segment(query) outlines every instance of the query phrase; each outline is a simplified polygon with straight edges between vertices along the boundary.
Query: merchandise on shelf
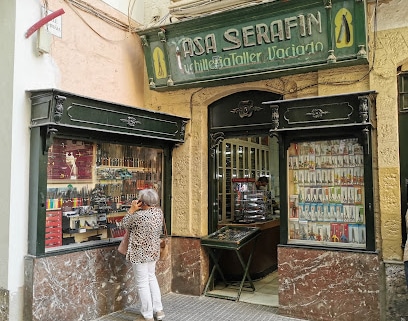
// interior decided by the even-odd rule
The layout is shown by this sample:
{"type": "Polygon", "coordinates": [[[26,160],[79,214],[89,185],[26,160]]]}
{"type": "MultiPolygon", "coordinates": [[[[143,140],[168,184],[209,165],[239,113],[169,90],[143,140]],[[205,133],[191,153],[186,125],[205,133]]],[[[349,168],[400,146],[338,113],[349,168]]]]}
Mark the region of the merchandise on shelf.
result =
{"type": "Polygon", "coordinates": [[[288,235],[291,242],[332,245],[346,247],[365,247],[366,242],[364,198],[364,159],[363,148],[356,139],[336,139],[332,140],[291,143],[288,152],[289,195],[288,218],[288,235]]]}
{"type": "Polygon", "coordinates": [[[258,221],[264,221],[272,217],[274,208],[274,202],[271,191],[261,190],[256,189],[255,179],[249,178],[238,178],[236,179],[232,179],[233,187],[234,202],[233,206],[234,210],[234,222],[239,223],[252,223],[258,221]]]}
{"type": "Polygon", "coordinates": [[[55,138],[48,154],[47,178],[46,227],[46,248],[79,244],[84,242],[106,240],[123,236],[125,230],[119,225],[133,199],[137,199],[139,191],[146,188],[155,188],[161,196],[163,151],[158,149],[127,145],[92,142],[59,138],[55,138]]]}

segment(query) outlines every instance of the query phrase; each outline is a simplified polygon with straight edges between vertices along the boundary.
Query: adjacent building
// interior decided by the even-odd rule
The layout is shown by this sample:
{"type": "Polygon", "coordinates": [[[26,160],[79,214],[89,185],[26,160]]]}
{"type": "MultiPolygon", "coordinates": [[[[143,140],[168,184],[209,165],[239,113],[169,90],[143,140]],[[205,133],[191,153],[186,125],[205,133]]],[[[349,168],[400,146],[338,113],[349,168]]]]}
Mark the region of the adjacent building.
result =
{"type": "Polygon", "coordinates": [[[401,246],[407,237],[401,220],[407,209],[407,153],[404,146],[408,75],[407,22],[408,6],[400,1],[219,1],[206,4],[199,1],[130,2],[126,7],[115,1],[54,1],[0,4],[2,34],[6,44],[0,64],[3,102],[2,133],[4,150],[1,201],[4,211],[1,253],[1,320],[91,320],[138,302],[130,267],[116,249],[123,233],[120,222],[129,203],[145,187],[158,189],[171,238],[171,254],[157,265],[163,293],[172,292],[205,296],[221,276],[212,273],[215,257],[210,255],[215,248],[224,250],[218,263],[228,281],[243,278],[234,251],[237,243],[257,238],[256,249],[242,248],[245,263],[251,253],[254,257],[246,273],[258,279],[275,270],[279,273],[279,313],[311,320],[400,320],[408,315],[401,246]],[[257,178],[268,177],[265,189],[257,188],[257,178]]]}

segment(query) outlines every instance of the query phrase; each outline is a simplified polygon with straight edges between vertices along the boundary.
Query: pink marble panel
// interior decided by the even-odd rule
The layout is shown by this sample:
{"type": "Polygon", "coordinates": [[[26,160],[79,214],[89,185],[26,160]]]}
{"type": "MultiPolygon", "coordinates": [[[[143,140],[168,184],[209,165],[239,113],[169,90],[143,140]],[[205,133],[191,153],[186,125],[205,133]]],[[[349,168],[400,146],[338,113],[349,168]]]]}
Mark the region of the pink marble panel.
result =
{"type": "Polygon", "coordinates": [[[380,305],[379,300],[380,284],[379,259],[377,254],[371,253],[353,252],[297,248],[286,246],[278,248],[279,274],[279,312],[284,315],[301,318],[313,321],[318,320],[344,321],[363,320],[380,320],[380,305]]]}
{"type": "Polygon", "coordinates": [[[191,238],[173,237],[172,240],[172,269],[173,275],[172,288],[172,292],[193,295],[199,295],[203,292],[204,284],[208,276],[208,257],[202,248],[200,239],[191,238]]]}
{"type": "MultiPolygon", "coordinates": [[[[25,311],[26,319],[36,321],[75,320],[91,320],[135,304],[138,300],[131,264],[125,260],[124,256],[117,252],[116,246],[39,258],[31,257],[26,257],[25,272],[26,283],[25,288],[25,298],[26,302],[25,311]]],[[[171,260],[170,256],[164,261],[160,261],[157,265],[157,273],[162,292],[166,293],[170,291],[171,277],[170,264],[171,260]]]]}

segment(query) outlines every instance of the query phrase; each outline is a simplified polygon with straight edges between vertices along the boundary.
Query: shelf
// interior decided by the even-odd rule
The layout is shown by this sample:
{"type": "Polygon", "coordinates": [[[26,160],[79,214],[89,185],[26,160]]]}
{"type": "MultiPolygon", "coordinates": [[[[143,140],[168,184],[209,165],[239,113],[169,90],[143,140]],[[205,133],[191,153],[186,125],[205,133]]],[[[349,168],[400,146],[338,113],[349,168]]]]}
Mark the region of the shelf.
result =
{"type": "Polygon", "coordinates": [[[120,166],[100,165],[99,165],[95,167],[97,168],[95,169],[110,169],[108,168],[117,169],[121,169],[134,170],[144,172],[156,172],[158,171],[153,171],[154,168],[144,167],[138,167],[120,166]]]}
{"type": "Polygon", "coordinates": [[[91,184],[93,180],[89,179],[48,179],[48,184],[91,184]]]}
{"type": "Polygon", "coordinates": [[[94,231],[102,230],[106,230],[108,228],[104,227],[100,227],[96,228],[83,228],[75,229],[63,230],[63,234],[70,234],[68,235],[77,234],[81,234],[94,231]]]}
{"type": "MultiPolygon", "coordinates": [[[[123,217],[128,213],[125,211],[123,212],[117,212],[109,213],[108,212],[107,217],[111,218],[114,217],[123,217]]],[[[129,207],[130,209],[130,206],[129,207]]]]}

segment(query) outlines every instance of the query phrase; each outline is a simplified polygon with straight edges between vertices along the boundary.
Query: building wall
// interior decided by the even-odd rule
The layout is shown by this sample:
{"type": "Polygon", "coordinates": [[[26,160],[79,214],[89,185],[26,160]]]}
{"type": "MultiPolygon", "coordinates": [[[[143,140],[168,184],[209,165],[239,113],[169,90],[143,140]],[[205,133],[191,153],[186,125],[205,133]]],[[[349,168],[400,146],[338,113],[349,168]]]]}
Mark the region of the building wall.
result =
{"type": "MultiPolygon", "coordinates": [[[[58,0],[39,1],[35,0],[19,1],[11,0],[0,2],[0,37],[3,41],[2,58],[0,62],[0,92],[2,116],[0,120],[0,135],[3,154],[0,161],[2,167],[0,193],[1,217],[0,236],[0,320],[27,321],[23,316],[23,308],[26,301],[34,298],[24,297],[25,282],[31,278],[38,281],[45,271],[33,267],[41,267],[44,259],[32,265],[33,269],[26,269],[25,258],[27,254],[29,177],[30,139],[30,114],[31,104],[27,90],[55,88],[94,98],[131,106],[143,107],[143,56],[137,36],[126,31],[120,30],[94,16],[70,6],[68,1],[58,0]],[[42,35],[51,42],[48,52],[40,53],[38,49],[39,32],[34,32],[29,38],[25,37],[26,31],[42,18],[42,7],[43,3],[48,3],[48,10],[55,11],[63,7],[65,12],[62,16],[61,37],[42,35]]],[[[98,0],[85,1],[95,8],[124,23],[128,23],[128,17],[112,6],[98,0]]],[[[52,259],[57,261],[63,257],[55,257],[44,260],[58,266],[52,259]]],[[[52,311],[53,301],[48,301],[47,311],[52,311]]],[[[72,260],[76,254],[64,256],[67,261],[72,260]]],[[[49,277],[53,277],[58,271],[49,270],[49,277]]],[[[108,268],[104,279],[109,282],[108,268]]],[[[66,310],[65,320],[69,320],[69,314],[66,310]]],[[[90,251],[90,255],[97,255],[97,251],[90,251]]],[[[76,282],[72,282],[69,286],[75,288],[76,282]]],[[[91,270],[96,268],[90,265],[91,270]]],[[[91,290],[88,295],[94,294],[91,290]]]]}
{"type": "MultiPolygon", "coordinates": [[[[382,270],[383,274],[382,283],[381,301],[384,308],[382,317],[386,320],[401,320],[408,317],[408,307],[406,300],[408,294],[402,262],[401,235],[400,165],[399,154],[398,123],[397,68],[408,63],[408,22],[404,17],[408,12],[408,3],[397,0],[380,3],[377,13],[378,21],[375,33],[375,27],[371,22],[371,45],[375,50],[375,56],[373,60],[373,69],[370,75],[370,88],[378,92],[377,100],[378,180],[377,196],[379,205],[377,209],[379,213],[380,219],[378,226],[379,246],[380,254],[383,261],[382,270]]],[[[368,8],[372,17],[375,13],[373,4],[368,8]]]]}
{"type": "MultiPolygon", "coordinates": [[[[374,175],[376,246],[377,251],[376,262],[372,267],[376,272],[374,277],[380,286],[375,289],[363,289],[375,292],[381,308],[374,302],[375,315],[374,319],[379,317],[378,313],[380,308],[382,320],[396,320],[408,314],[404,309],[403,298],[407,296],[402,266],[401,233],[401,223],[398,140],[397,75],[397,68],[408,61],[406,44],[408,35],[406,17],[408,4],[396,0],[392,1],[379,1],[376,9],[376,1],[367,1],[370,47],[369,52],[370,66],[336,68],[295,76],[284,77],[263,81],[207,88],[197,88],[165,93],[149,91],[146,86],[145,106],[167,112],[177,112],[182,116],[191,118],[188,125],[186,143],[174,151],[173,207],[172,228],[173,234],[183,237],[199,237],[207,234],[208,219],[207,152],[207,108],[210,103],[233,92],[252,89],[267,90],[282,94],[284,98],[330,95],[369,90],[374,90],[378,93],[376,108],[376,125],[373,150],[374,175]]],[[[206,267],[202,266],[201,270],[205,271],[206,267]]]]}
{"type": "MultiPolygon", "coordinates": [[[[380,30],[376,32],[376,43],[375,58],[373,66],[373,70],[370,74],[370,87],[378,92],[377,101],[378,162],[379,174],[378,178],[379,182],[379,199],[381,218],[381,247],[384,260],[401,260],[402,256],[401,243],[401,217],[399,179],[399,161],[398,120],[397,70],[397,69],[408,57],[405,50],[404,37],[406,42],[408,35],[407,28],[398,29],[380,30]]],[[[380,9],[378,15],[383,14],[380,9]]]]}
{"type": "MultiPolygon", "coordinates": [[[[62,39],[54,36],[49,57],[54,68],[54,76],[58,77],[55,84],[59,89],[101,100],[111,101],[116,103],[133,106],[143,106],[143,55],[138,37],[134,34],[118,29],[88,13],[81,11],[61,0],[48,1],[50,10],[64,9],[65,13],[62,17],[62,39]]],[[[128,22],[127,16],[98,0],[88,1],[91,6],[104,12],[124,23],[128,22]]],[[[41,80],[36,87],[31,89],[43,88],[44,84],[41,80]]]]}
{"type": "MultiPolygon", "coordinates": [[[[4,154],[0,161],[1,168],[4,169],[0,173],[0,179],[3,182],[0,187],[0,205],[3,210],[0,213],[0,218],[2,222],[0,229],[0,320],[8,320],[9,313],[9,282],[8,278],[10,261],[9,256],[10,222],[10,200],[11,158],[11,152],[12,146],[11,141],[3,138],[11,136],[12,111],[13,101],[13,83],[14,45],[15,41],[13,36],[15,29],[15,4],[12,0],[11,2],[4,2],[0,3],[0,38],[9,45],[10,50],[3,52],[0,62],[0,99],[2,103],[2,116],[0,119],[0,132],[1,142],[4,154]]],[[[14,293],[18,291],[18,283],[14,288],[14,293]]]]}
{"type": "MultiPolygon", "coordinates": [[[[160,268],[160,275],[172,275],[172,292],[200,294],[208,274],[208,258],[200,246],[199,238],[208,233],[208,169],[207,108],[209,104],[234,92],[254,89],[276,92],[286,98],[295,98],[371,90],[377,90],[377,146],[375,155],[376,231],[382,294],[381,303],[385,308],[382,318],[388,320],[404,313],[406,290],[402,285],[400,204],[396,80],[398,66],[408,62],[408,26],[406,20],[408,4],[401,0],[381,1],[376,14],[374,10],[375,1],[368,1],[371,59],[375,55],[369,75],[367,66],[341,68],[273,79],[211,88],[197,88],[164,93],[148,90],[147,78],[143,72],[144,60],[137,36],[115,28],[89,14],[76,10],[62,0],[48,0],[49,9],[53,11],[63,8],[66,12],[62,17],[62,38],[53,36],[49,53],[40,54],[37,49],[38,31],[27,39],[23,36],[31,25],[41,19],[41,2],[36,0],[18,1],[13,0],[0,2],[0,35],[7,47],[0,60],[2,115],[0,122],[3,156],[0,161],[3,170],[1,174],[0,201],[3,210],[0,214],[2,222],[0,229],[0,320],[23,320],[24,292],[24,268],[29,265],[27,279],[44,277],[42,267],[46,262],[58,267],[60,259],[75,260],[77,254],[37,260],[32,264],[25,264],[28,222],[29,136],[30,105],[27,90],[53,87],[98,99],[165,112],[189,118],[186,134],[186,143],[176,148],[173,153],[172,253],[172,264],[160,268]],[[189,286],[182,280],[186,275],[190,275],[189,286]],[[373,23],[376,15],[379,23],[373,23]]],[[[89,0],[89,4],[126,23],[128,18],[123,9],[115,10],[116,1],[89,0]]],[[[154,23],[152,17],[166,17],[168,1],[146,2],[146,25],[154,23]]],[[[108,249],[89,251],[91,255],[109,256],[109,264],[117,264],[112,251],[108,249]]],[[[100,282],[88,295],[99,293],[104,281],[100,282]]],[[[31,299],[38,303],[37,307],[46,310],[34,295],[31,299]]],[[[106,273],[102,280],[110,280],[111,273],[106,273]]],[[[78,283],[73,278],[68,288],[78,283]]]]}

